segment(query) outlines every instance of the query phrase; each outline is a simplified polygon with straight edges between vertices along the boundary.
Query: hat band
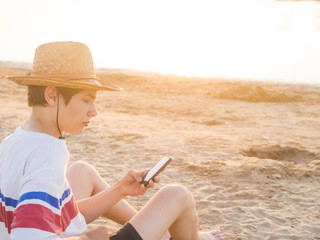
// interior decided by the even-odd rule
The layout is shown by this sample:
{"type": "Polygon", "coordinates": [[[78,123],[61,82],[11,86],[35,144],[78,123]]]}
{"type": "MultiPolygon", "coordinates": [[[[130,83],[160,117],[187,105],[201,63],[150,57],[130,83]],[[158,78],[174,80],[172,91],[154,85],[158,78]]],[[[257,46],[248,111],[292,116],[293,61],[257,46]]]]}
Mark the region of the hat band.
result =
{"type": "Polygon", "coordinates": [[[49,78],[67,79],[73,80],[71,79],[96,79],[96,74],[92,73],[71,73],[53,74],[49,74],[45,75],[41,74],[34,74],[34,73],[30,75],[34,77],[49,78]]]}

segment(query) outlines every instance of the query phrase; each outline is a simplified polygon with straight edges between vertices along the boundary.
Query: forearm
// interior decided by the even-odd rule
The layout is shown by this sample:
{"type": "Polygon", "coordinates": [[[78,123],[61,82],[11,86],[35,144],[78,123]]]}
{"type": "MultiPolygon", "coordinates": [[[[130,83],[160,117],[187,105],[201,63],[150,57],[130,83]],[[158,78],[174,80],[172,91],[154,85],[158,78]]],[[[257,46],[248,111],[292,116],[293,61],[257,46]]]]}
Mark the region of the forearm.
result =
{"type": "Polygon", "coordinates": [[[109,210],[102,215],[106,217],[109,219],[122,225],[126,224],[137,212],[136,209],[135,209],[123,199],[120,201],[114,206],[109,210]]]}
{"type": "MultiPolygon", "coordinates": [[[[78,206],[80,211],[85,218],[87,223],[89,223],[97,218],[102,215],[106,213],[122,199],[126,196],[136,196],[144,194],[147,188],[141,183],[142,178],[145,174],[143,172],[141,173],[130,170],[127,174],[114,185],[107,189],[102,191],[94,196],[84,199],[78,201],[78,206]]],[[[121,219],[121,221],[128,220],[135,214],[135,210],[129,212],[129,215],[127,215],[126,219],[121,219]]],[[[150,187],[152,187],[153,185],[152,181],[150,187]]]]}
{"type": "Polygon", "coordinates": [[[80,200],[77,202],[79,210],[81,213],[85,218],[87,223],[89,223],[101,216],[108,211],[124,197],[118,187],[119,186],[115,185],[91,197],[84,199],[80,200]]]}

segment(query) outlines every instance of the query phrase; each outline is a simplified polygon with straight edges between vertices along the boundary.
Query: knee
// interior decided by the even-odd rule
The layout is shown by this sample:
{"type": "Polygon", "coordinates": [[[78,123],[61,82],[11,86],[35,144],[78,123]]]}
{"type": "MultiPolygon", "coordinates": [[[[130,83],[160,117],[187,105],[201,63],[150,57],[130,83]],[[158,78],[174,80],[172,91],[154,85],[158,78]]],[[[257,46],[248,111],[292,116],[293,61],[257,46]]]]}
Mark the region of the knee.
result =
{"type": "Polygon", "coordinates": [[[67,176],[80,176],[82,177],[89,176],[93,170],[93,167],[87,163],[83,161],[76,161],[69,166],[67,170],[67,176]]]}
{"type": "Polygon", "coordinates": [[[176,203],[186,208],[193,207],[195,206],[195,202],[193,197],[190,191],[185,187],[181,185],[170,185],[165,187],[160,190],[161,192],[169,197],[169,199],[177,201],[176,202],[176,203]]]}

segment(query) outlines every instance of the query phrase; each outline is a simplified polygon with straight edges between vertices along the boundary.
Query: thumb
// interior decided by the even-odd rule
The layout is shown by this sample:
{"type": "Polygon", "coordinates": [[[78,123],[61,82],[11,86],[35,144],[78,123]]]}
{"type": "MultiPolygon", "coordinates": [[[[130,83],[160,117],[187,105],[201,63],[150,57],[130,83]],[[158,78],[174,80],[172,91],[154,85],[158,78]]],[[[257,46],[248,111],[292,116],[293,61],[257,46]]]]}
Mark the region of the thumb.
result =
{"type": "Polygon", "coordinates": [[[127,173],[132,177],[136,180],[136,181],[140,183],[142,180],[141,174],[140,173],[133,170],[131,170],[127,173]]]}

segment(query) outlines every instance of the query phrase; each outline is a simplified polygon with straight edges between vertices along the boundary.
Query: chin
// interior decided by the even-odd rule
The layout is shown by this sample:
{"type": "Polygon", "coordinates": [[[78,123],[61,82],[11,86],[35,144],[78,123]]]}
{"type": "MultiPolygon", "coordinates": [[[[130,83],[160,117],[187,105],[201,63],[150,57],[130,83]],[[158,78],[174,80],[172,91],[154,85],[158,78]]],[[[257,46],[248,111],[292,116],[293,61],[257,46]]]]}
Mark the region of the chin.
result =
{"type": "Polygon", "coordinates": [[[75,130],[65,131],[68,132],[69,134],[76,135],[81,135],[84,131],[84,129],[79,129],[81,130],[75,130]]]}

